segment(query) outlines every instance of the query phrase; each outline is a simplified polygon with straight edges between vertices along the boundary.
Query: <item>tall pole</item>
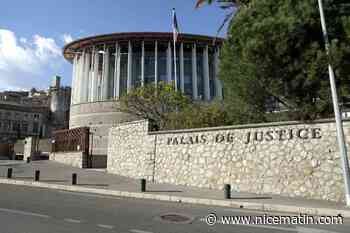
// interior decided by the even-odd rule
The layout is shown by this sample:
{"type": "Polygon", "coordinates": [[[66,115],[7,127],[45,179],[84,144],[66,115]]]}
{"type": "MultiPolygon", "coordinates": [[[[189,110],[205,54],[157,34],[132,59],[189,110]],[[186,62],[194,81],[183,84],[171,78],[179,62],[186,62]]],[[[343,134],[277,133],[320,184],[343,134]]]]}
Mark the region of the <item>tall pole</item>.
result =
{"type": "Polygon", "coordinates": [[[175,90],[176,92],[178,88],[177,85],[177,73],[176,56],[176,48],[177,32],[177,25],[175,13],[175,9],[174,7],[172,12],[173,20],[173,38],[174,54],[174,72],[175,90]],[[176,37],[175,35],[176,33],[176,37]]]}
{"type": "Polygon", "coordinates": [[[174,43],[174,70],[175,86],[175,90],[176,92],[178,88],[177,85],[177,71],[176,56],[176,42],[175,37],[173,41],[174,43]]]}
{"type": "MultiPolygon", "coordinates": [[[[347,149],[345,144],[344,135],[341,116],[340,113],[337,94],[333,68],[329,62],[328,69],[332,95],[333,105],[335,115],[336,125],[337,138],[340,151],[341,155],[343,173],[345,192],[346,205],[350,207],[350,182],[349,163],[347,155],[347,149]]],[[[322,29],[325,42],[325,46],[327,55],[329,55],[329,40],[326,25],[323,7],[322,0],[318,0],[320,14],[321,20],[322,29]]]]}

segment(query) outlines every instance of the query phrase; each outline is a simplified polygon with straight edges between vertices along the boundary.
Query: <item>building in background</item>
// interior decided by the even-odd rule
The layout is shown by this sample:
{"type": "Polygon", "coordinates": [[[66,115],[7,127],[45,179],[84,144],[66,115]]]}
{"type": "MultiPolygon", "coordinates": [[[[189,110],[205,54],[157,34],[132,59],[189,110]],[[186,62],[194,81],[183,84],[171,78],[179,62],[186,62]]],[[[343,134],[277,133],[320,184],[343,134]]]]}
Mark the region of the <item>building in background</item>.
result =
{"type": "MultiPolygon", "coordinates": [[[[84,38],[67,44],[63,50],[64,57],[73,64],[72,93],[70,116],[70,128],[88,126],[92,135],[90,145],[93,156],[101,156],[106,162],[108,130],[113,124],[135,120],[135,117],[118,110],[118,98],[135,87],[150,84],[156,85],[161,81],[168,83],[174,81],[174,58],[173,33],[141,32],[139,33],[117,33],[84,38]]],[[[180,34],[176,44],[177,88],[194,100],[205,101],[210,101],[216,98],[220,100],[223,98],[222,85],[218,77],[219,51],[224,39],[198,35],[180,34]]]]}
{"type": "Polygon", "coordinates": [[[0,93],[0,144],[12,144],[16,142],[16,140],[29,136],[34,136],[42,138],[50,138],[53,130],[68,128],[69,118],[70,92],[70,87],[60,87],[60,77],[56,75],[53,79],[53,83],[47,91],[38,91],[33,88],[29,91],[5,91],[0,93]]]}

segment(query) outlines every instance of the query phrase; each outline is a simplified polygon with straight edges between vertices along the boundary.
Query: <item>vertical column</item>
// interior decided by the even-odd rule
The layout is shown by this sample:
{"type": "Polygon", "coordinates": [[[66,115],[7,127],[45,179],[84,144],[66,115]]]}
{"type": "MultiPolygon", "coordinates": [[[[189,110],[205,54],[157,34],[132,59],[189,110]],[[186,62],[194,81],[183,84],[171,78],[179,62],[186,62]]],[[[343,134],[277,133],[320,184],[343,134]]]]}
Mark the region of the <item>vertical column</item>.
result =
{"type": "Polygon", "coordinates": [[[133,59],[132,52],[132,45],[130,40],[128,43],[128,57],[127,70],[128,68],[127,73],[127,92],[128,94],[131,89],[132,87],[132,57],[133,59]]]}
{"type": "Polygon", "coordinates": [[[77,70],[75,82],[75,102],[76,104],[80,103],[80,94],[81,88],[80,84],[81,76],[82,59],[82,55],[79,55],[77,63],[77,70]]]}
{"type": "Polygon", "coordinates": [[[194,100],[198,99],[198,93],[197,76],[197,62],[196,49],[196,45],[194,42],[192,49],[192,90],[193,98],[194,100]]]}
{"type": "Polygon", "coordinates": [[[81,57],[81,61],[80,63],[81,65],[80,70],[79,87],[79,103],[80,103],[84,102],[83,98],[85,90],[84,87],[85,78],[84,74],[85,70],[85,60],[86,54],[85,50],[84,50],[81,57]]]}
{"type": "Polygon", "coordinates": [[[109,74],[109,56],[110,58],[109,48],[107,47],[105,47],[104,54],[103,65],[103,69],[102,86],[102,100],[107,100],[108,98],[109,74]]]}
{"type": "Polygon", "coordinates": [[[76,77],[77,65],[77,54],[74,54],[73,63],[72,79],[71,90],[71,105],[74,105],[75,103],[75,93],[76,89],[75,84],[76,77]]]}
{"type": "Polygon", "coordinates": [[[93,100],[91,101],[97,101],[98,99],[98,79],[99,59],[99,55],[98,50],[99,49],[95,48],[94,55],[94,66],[93,83],[93,100]]]}
{"type": "Polygon", "coordinates": [[[204,85],[204,98],[206,101],[210,101],[210,87],[209,70],[209,64],[208,45],[206,45],[203,51],[203,67],[204,85]]]}
{"type": "Polygon", "coordinates": [[[144,86],[145,81],[144,72],[145,74],[144,70],[145,56],[145,52],[144,41],[142,41],[142,45],[141,58],[141,86],[144,86]]]}
{"type": "Polygon", "coordinates": [[[180,57],[180,88],[182,93],[186,92],[185,91],[184,84],[184,58],[183,43],[181,43],[180,48],[180,55],[179,53],[180,57]]]}
{"type": "Polygon", "coordinates": [[[90,77],[89,74],[90,68],[91,56],[89,52],[87,52],[85,53],[84,66],[84,74],[83,89],[83,93],[82,102],[86,102],[88,101],[89,91],[89,86],[90,80],[89,82],[90,77]]]}
{"type": "Polygon", "coordinates": [[[122,47],[118,46],[118,50],[117,59],[118,57],[117,64],[117,97],[119,100],[121,88],[120,84],[120,80],[121,70],[120,71],[121,63],[121,48],[122,47]]]}
{"type": "Polygon", "coordinates": [[[214,72],[215,78],[214,76],[216,92],[215,94],[218,99],[221,100],[223,99],[222,90],[222,86],[221,79],[220,81],[218,77],[219,67],[219,48],[215,49],[214,60],[214,72]]]}
{"type": "Polygon", "coordinates": [[[118,42],[116,42],[115,47],[115,51],[114,58],[115,56],[114,65],[115,69],[114,67],[113,84],[113,95],[114,99],[118,99],[119,95],[119,84],[117,78],[118,70],[119,70],[117,66],[118,66],[118,52],[119,48],[118,42]]]}
{"type": "Polygon", "coordinates": [[[154,65],[155,63],[155,69],[154,73],[155,75],[154,79],[155,87],[157,87],[158,81],[158,43],[159,42],[155,41],[155,52],[154,50],[155,56],[155,60],[154,65]]]}
{"type": "Polygon", "coordinates": [[[91,64],[89,74],[89,100],[87,101],[92,102],[94,98],[94,96],[93,98],[94,94],[94,72],[95,56],[95,47],[92,48],[91,57],[91,64]]]}
{"type": "Polygon", "coordinates": [[[169,83],[170,84],[172,80],[172,59],[171,44],[169,40],[168,44],[167,53],[167,65],[166,69],[167,73],[167,83],[169,83]]]}

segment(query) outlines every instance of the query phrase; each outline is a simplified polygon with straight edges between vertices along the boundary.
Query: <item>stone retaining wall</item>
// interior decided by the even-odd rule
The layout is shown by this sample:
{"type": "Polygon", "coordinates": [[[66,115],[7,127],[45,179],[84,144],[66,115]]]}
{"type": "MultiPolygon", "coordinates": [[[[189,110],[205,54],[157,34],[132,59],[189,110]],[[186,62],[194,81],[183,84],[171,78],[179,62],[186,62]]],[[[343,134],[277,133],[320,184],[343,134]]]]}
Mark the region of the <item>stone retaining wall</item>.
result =
{"type": "Polygon", "coordinates": [[[87,158],[84,152],[78,151],[80,152],[56,152],[50,153],[49,159],[54,161],[68,165],[75,167],[82,168],[86,168],[87,166],[87,158]]]}
{"type": "MultiPolygon", "coordinates": [[[[261,194],[278,194],[286,196],[337,201],[344,201],[343,182],[341,164],[336,137],[335,123],[330,121],[319,122],[312,124],[302,124],[294,122],[211,128],[148,133],[148,121],[138,121],[129,123],[123,123],[109,130],[107,172],[135,178],[145,178],[160,183],[168,183],[218,189],[222,189],[225,183],[231,184],[233,190],[261,194]]],[[[348,139],[347,143],[349,147],[350,121],[345,121],[344,126],[344,132],[348,139]]]]}

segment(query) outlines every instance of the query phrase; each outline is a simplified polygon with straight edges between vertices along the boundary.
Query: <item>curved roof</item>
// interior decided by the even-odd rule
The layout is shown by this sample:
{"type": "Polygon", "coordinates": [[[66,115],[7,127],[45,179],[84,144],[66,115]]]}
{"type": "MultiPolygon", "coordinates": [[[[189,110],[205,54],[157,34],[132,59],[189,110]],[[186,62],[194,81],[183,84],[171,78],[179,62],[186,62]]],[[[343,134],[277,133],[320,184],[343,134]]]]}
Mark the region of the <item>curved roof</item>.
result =
{"type": "MultiPolygon", "coordinates": [[[[97,44],[114,43],[117,41],[142,40],[147,41],[147,40],[154,41],[156,40],[161,41],[171,41],[173,38],[173,33],[167,32],[127,32],[123,33],[118,33],[106,34],[88,37],[76,40],[64,46],[63,53],[64,57],[68,60],[72,60],[74,52],[78,51],[82,48],[88,46],[96,45],[97,44]]],[[[224,38],[217,38],[208,36],[189,34],[182,34],[180,33],[178,37],[178,41],[183,42],[193,42],[211,44],[215,41],[215,44],[218,45],[222,44],[224,38]]]]}

